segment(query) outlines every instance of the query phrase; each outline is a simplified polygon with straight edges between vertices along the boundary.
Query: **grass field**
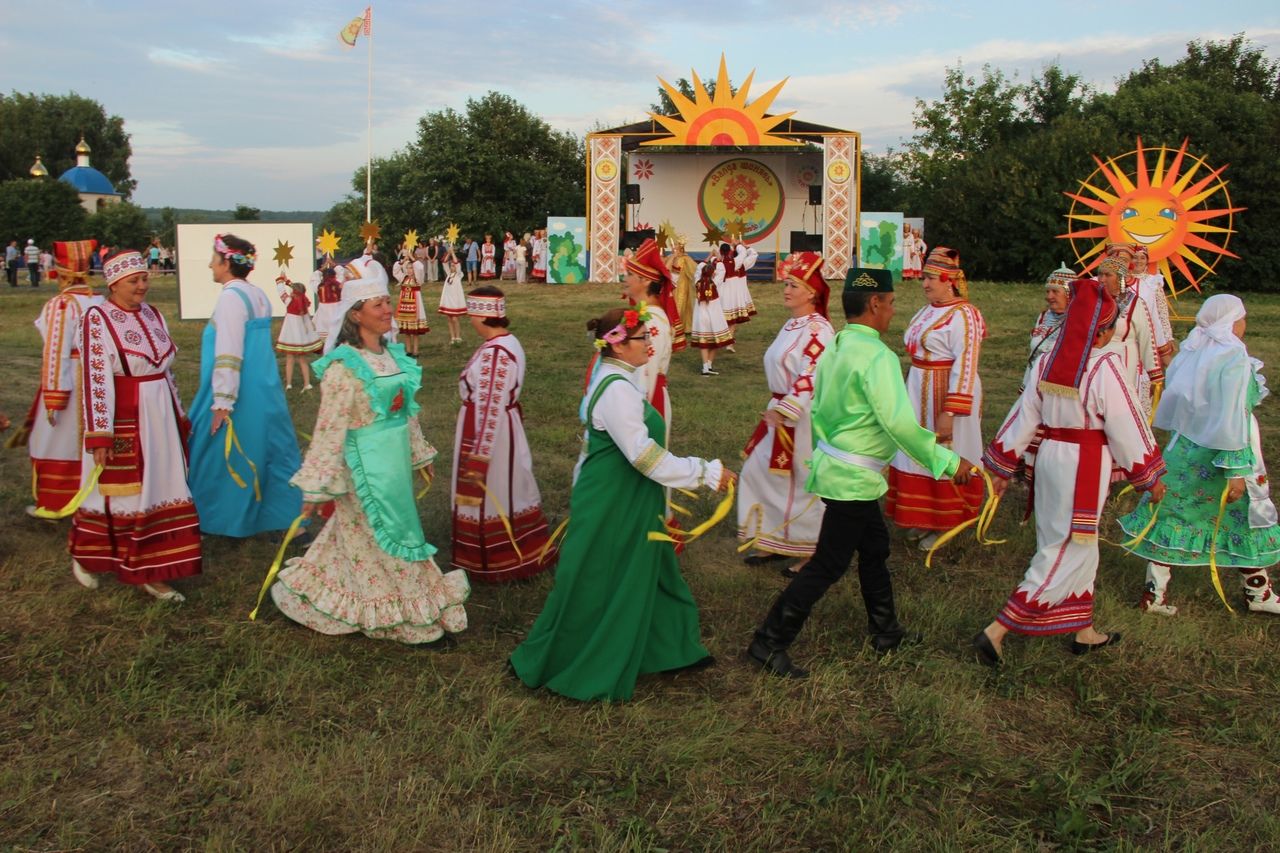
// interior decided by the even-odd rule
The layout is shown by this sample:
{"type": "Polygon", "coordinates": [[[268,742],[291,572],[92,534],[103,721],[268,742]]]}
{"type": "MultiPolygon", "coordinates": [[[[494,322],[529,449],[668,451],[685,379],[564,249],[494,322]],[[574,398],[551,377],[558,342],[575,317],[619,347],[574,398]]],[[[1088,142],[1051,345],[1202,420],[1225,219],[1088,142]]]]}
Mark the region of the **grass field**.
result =
{"type": "MultiPolygon", "coordinates": [[[[1006,667],[994,674],[971,661],[966,642],[995,612],[1024,569],[1034,542],[1010,499],[992,530],[1009,544],[983,549],[967,536],[926,570],[920,555],[895,536],[892,562],[903,621],[926,636],[925,644],[881,659],[864,647],[865,621],[853,574],[821,602],[793,650],[812,678],[792,684],[760,676],[740,654],[782,581],[773,570],[744,568],[728,523],[693,545],[681,563],[701,608],[704,638],[720,664],[699,674],[642,679],[630,704],[581,704],[525,689],[503,673],[503,662],[532,623],[553,580],[547,576],[523,585],[476,589],[467,607],[472,625],[456,650],[442,655],[356,637],[325,637],[293,626],[268,604],[256,624],[245,619],[275,548],[269,539],[206,541],[204,575],[182,585],[189,602],[173,608],[111,582],[95,593],[74,584],[64,547],[65,527],[27,519],[29,467],[22,451],[3,451],[0,468],[0,849],[419,850],[1267,849],[1280,837],[1275,649],[1280,621],[1223,609],[1204,575],[1176,574],[1171,591],[1182,612],[1172,620],[1139,613],[1142,563],[1104,545],[1097,606],[1099,628],[1124,631],[1125,643],[1102,654],[1074,659],[1061,638],[1008,643],[1006,667]]],[[[510,287],[509,312],[530,361],[524,405],[538,476],[553,524],[564,516],[578,439],[576,405],[588,355],[584,320],[618,303],[616,287],[510,287]]],[[[742,329],[737,354],[718,357],[719,377],[700,378],[696,353],[678,353],[671,369],[675,452],[737,460],[768,396],[759,360],[785,317],[776,286],[752,287],[762,315],[742,329]]],[[[992,328],[982,359],[989,436],[1013,401],[1041,291],[1038,287],[975,283],[972,294],[992,328]]],[[[40,346],[31,321],[51,291],[0,288],[0,350],[6,355],[0,409],[20,420],[35,390],[40,346]]],[[[457,406],[456,375],[476,342],[449,349],[442,319],[424,343],[423,424],[446,472],[457,406]]],[[[1250,296],[1249,347],[1265,361],[1280,359],[1280,299],[1250,296]]],[[[173,322],[183,400],[195,394],[201,322],[173,322]]],[[[448,489],[439,482],[421,502],[427,538],[448,552],[448,489]]],[[[907,285],[888,341],[894,348],[921,296],[907,285]]],[[[295,424],[309,433],[318,399],[293,393],[295,424]]],[[[151,300],[176,319],[175,284],[161,278],[151,300]]],[[[1277,439],[1273,399],[1259,409],[1267,447],[1277,439]]],[[[1236,578],[1223,574],[1233,604],[1241,601],[1236,578]]]]}

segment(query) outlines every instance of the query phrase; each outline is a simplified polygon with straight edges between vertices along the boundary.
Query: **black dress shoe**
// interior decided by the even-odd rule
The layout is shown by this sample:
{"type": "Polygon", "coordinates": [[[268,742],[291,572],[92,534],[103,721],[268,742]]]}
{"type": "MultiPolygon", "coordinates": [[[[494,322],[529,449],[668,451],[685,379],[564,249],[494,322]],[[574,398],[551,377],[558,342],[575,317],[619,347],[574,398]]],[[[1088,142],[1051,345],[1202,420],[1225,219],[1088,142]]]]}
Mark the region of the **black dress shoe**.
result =
{"type": "Polygon", "coordinates": [[[747,651],[748,657],[768,673],[781,678],[798,680],[808,678],[808,671],[795,665],[791,660],[785,649],[770,649],[767,643],[757,638],[752,642],[747,651]]]}
{"type": "Polygon", "coordinates": [[[998,667],[1002,661],[1002,657],[984,631],[979,631],[971,641],[971,645],[979,662],[990,667],[998,667]]]}
{"type": "Polygon", "coordinates": [[[910,646],[917,645],[923,642],[923,635],[917,632],[903,630],[897,633],[883,634],[872,634],[871,640],[874,651],[880,655],[886,654],[902,646],[910,646]]]}
{"type": "Polygon", "coordinates": [[[771,562],[784,561],[791,558],[780,554],[768,553],[758,553],[749,555],[743,558],[744,565],[753,566],[757,566],[764,565],[771,562]]]}
{"type": "Polygon", "coordinates": [[[1073,639],[1070,646],[1070,650],[1073,655],[1083,655],[1101,648],[1119,643],[1122,635],[1118,632],[1112,632],[1104,642],[1090,644],[1088,643],[1082,643],[1073,639]]]}

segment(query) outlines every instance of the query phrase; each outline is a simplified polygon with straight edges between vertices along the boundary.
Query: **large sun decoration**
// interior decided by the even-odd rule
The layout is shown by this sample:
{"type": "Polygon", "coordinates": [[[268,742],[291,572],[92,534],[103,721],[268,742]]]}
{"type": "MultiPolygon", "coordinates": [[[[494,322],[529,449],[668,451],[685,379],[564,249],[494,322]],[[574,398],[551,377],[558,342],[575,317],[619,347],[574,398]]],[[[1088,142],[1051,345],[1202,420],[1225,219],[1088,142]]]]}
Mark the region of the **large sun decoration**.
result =
{"type": "Polygon", "coordinates": [[[1094,155],[1098,168],[1081,185],[1079,193],[1063,193],[1073,200],[1067,217],[1075,229],[1058,236],[1070,240],[1078,262],[1087,273],[1102,261],[1107,243],[1143,244],[1148,248],[1151,271],[1160,270],[1174,296],[1198,287],[1224,257],[1239,257],[1227,249],[1235,214],[1245,209],[1232,206],[1226,182],[1219,177],[1228,166],[1212,169],[1203,158],[1187,154],[1188,140],[1184,140],[1180,149],[1144,147],[1140,137],[1135,150],[1104,162],[1094,155]],[[1175,269],[1188,284],[1178,287],[1173,276],[1175,269]],[[1155,156],[1154,168],[1148,169],[1148,158],[1155,156]]]}
{"type": "Polygon", "coordinates": [[[748,101],[749,90],[755,71],[749,73],[736,94],[732,92],[724,56],[722,53],[714,94],[710,96],[695,71],[692,77],[695,98],[691,100],[659,76],[659,82],[679,112],[677,116],[648,114],[672,135],[645,142],[641,145],[735,146],[781,146],[800,145],[797,141],[774,135],[772,131],[794,114],[766,115],[766,111],[788,80],[781,81],[752,103],[748,101]]]}

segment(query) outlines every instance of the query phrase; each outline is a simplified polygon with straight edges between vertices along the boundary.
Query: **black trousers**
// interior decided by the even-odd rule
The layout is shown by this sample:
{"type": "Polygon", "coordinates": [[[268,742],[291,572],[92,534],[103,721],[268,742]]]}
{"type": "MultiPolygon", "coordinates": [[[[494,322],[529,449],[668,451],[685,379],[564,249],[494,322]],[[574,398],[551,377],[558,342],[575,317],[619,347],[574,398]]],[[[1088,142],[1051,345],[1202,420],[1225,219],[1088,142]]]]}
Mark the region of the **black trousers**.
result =
{"type": "Polygon", "coordinates": [[[888,627],[877,625],[873,613],[887,601],[892,615],[892,583],[887,567],[890,545],[889,535],[878,501],[842,501],[823,498],[826,509],[814,555],[781,594],[780,602],[806,614],[847,571],[855,553],[858,557],[858,569],[862,596],[868,612],[870,627],[873,633],[888,627]]]}

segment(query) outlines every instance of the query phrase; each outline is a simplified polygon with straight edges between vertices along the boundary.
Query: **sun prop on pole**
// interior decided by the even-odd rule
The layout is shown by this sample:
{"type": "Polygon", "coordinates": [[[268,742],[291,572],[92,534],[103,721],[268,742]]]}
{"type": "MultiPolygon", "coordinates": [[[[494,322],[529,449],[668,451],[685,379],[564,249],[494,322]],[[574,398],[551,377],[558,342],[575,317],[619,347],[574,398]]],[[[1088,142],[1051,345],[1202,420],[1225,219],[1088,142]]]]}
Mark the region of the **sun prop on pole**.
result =
{"type": "Polygon", "coordinates": [[[1213,169],[1203,157],[1188,154],[1189,140],[1184,140],[1178,149],[1146,147],[1138,137],[1136,150],[1104,161],[1094,155],[1098,167],[1081,185],[1078,193],[1064,192],[1073,201],[1067,216],[1073,229],[1058,238],[1069,239],[1084,273],[1093,270],[1104,257],[1105,247],[1111,243],[1141,244],[1147,248],[1151,272],[1160,271],[1174,297],[1198,287],[1224,257],[1239,258],[1227,249],[1235,215],[1246,208],[1232,206],[1227,184],[1221,177],[1227,166],[1213,169]],[[1187,283],[1179,288],[1174,277],[1175,270],[1187,283]]]}

